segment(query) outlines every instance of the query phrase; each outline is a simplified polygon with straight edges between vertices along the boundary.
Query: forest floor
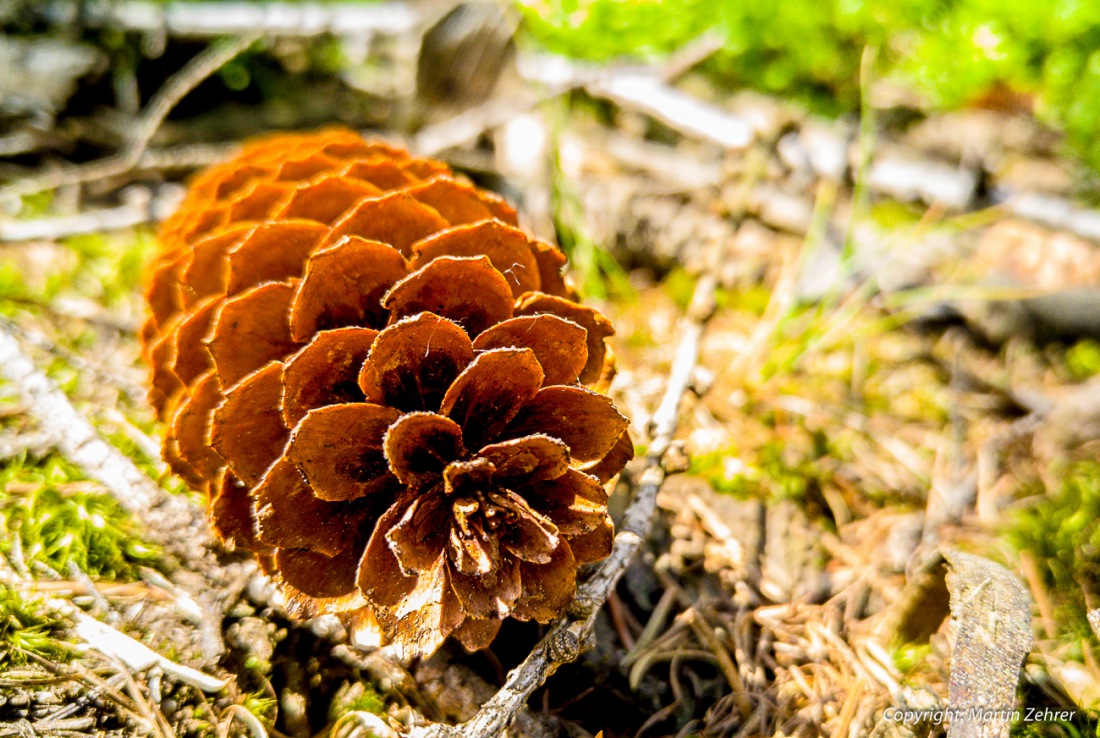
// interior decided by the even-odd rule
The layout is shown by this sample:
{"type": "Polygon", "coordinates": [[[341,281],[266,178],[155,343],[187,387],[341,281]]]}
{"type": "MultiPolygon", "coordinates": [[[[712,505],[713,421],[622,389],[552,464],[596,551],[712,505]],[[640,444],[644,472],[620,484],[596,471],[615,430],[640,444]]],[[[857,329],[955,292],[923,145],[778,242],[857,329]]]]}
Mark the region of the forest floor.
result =
{"type": "MultiPolygon", "coordinates": [[[[1088,617],[1100,604],[1100,213],[1090,209],[1092,177],[1059,153],[1057,137],[1022,112],[982,109],[926,115],[900,105],[868,106],[862,119],[822,120],[791,104],[750,93],[728,94],[674,62],[645,77],[641,96],[621,81],[637,71],[609,68],[561,88],[504,77],[489,101],[405,99],[342,75],[286,71],[305,45],[250,56],[251,70],[281,64],[285,90],[246,109],[229,96],[158,123],[133,158],[97,174],[95,151],[115,152],[120,119],[70,101],[49,135],[4,160],[2,198],[13,203],[0,228],[0,354],[31,359],[35,380],[5,367],[0,394],[0,736],[365,735],[431,721],[457,723],[472,717],[540,638],[540,626],[510,622],[490,649],[470,656],[454,645],[415,665],[353,649],[336,621],[291,622],[250,560],[217,549],[191,558],[124,508],[110,484],[94,481],[62,427],[41,411],[28,384],[45,376],[104,440],[190,509],[200,504],[159,461],[161,429],[146,401],[138,340],[143,266],[155,249],[155,229],[187,175],[253,133],[338,119],[411,145],[516,200],[528,227],[569,250],[574,281],[616,326],[614,397],[630,417],[638,451],[611,500],[620,515],[641,482],[653,419],[667,388],[693,297],[714,301],[689,380],[651,534],[597,618],[593,646],[537,690],[511,731],[522,736],[940,736],[948,723],[931,715],[969,689],[993,706],[1046,709],[1011,719],[1013,735],[1100,735],[1100,635],[1088,617]],[[287,102],[309,83],[332,89],[328,109],[288,111],[287,102]],[[978,674],[969,659],[984,659],[1013,676],[978,674]],[[153,650],[138,662],[120,632],[153,650]],[[923,720],[890,719],[898,707],[925,711],[923,720]]],[[[410,77],[408,56],[393,52],[385,63],[410,77]]],[[[13,121],[5,143],[30,130],[13,121]]]]}

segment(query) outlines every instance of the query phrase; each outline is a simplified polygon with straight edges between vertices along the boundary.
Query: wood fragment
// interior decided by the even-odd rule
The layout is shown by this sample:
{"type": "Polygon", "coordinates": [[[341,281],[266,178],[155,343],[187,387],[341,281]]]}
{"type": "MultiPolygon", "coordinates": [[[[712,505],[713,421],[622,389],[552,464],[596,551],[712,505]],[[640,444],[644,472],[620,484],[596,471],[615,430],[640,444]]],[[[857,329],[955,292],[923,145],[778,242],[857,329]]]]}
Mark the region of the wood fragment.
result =
{"type": "Polygon", "coordinates": [[[981,557],[947,549],[943,554],[949,565],[947,581],[951,596],[952,617],[956,622],[957,633],[952,651],[949,697],[952,716],[947,737],[1003,738],[1008,736],[1016,714],[1016,692],[1022,664],[1032,645],[1030,598],[1022,582],[1004,567],[981,557]]]}

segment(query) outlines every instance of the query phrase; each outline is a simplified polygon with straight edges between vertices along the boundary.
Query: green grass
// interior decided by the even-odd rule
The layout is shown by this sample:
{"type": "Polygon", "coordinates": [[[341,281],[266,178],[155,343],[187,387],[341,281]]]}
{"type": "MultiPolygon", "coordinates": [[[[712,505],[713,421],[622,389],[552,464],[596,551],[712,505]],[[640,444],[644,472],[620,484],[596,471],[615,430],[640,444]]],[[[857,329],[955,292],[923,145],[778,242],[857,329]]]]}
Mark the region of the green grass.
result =
{"type": "Polygon", "coordinates": [[[569,258],[568,271],[576,281],[576,286],[582,296],[598,298],[616,297],[620,299],[632,298],[635,294],[623,268],[603,245],[597,243],[584,231],[584,207],[579,194],[563,170],[560,155],[561,131],[572,122],[566,118],[572,115],[592,115],[592,110],[583,103],[575,105],[572,100],[566,99],[557,103],[551,111],[553,123],[551,174],[551,215],[561,248],[569,258]]]}

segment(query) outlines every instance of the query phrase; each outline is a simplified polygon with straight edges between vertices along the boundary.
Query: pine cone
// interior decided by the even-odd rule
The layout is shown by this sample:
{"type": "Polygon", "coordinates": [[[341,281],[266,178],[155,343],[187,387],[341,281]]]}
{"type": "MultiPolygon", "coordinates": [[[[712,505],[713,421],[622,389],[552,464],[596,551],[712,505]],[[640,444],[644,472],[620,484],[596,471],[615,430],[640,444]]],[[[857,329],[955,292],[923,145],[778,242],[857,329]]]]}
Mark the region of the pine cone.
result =
{"type": "Polygon", "coordinates": [[[151,314],[141,333],[151,372],[150,400],[168,426],[163,455],[177,475],[208,493],[212,526],[227,545],[252,550],[277,579],[291,612],[303,617],[335,612],[356,626],[361,642],[392,643],[407,656],[430,654],[452,633],[470,650],[488,646],[506,616],[549,622],[573,598],[577,566],[607,557],[613,535],[604,486],[634,454],[625,419],[603,393],[613,365],[604,340],[614,332],[602,314],[577,302],[559,273],[566,257],[555,247],[530,239],[516,227],[516,212],[497,196],[474,187],[439,162],[412,157],[402,150],[337,129],[316,134],[275,136],[250,144],[239,156],[198,176],[178,212],[161,228],[162,251],[152,266],[147,294],[151,314]]]}

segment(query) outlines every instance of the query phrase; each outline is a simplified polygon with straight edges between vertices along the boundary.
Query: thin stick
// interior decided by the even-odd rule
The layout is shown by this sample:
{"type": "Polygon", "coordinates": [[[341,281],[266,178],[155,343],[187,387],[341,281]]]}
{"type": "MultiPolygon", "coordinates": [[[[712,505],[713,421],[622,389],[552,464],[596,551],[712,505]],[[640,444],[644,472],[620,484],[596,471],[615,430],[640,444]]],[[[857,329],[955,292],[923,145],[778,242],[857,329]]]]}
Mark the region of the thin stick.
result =
{"type": "Polygon", "coordinates": [[[456,727],[438,724],[414,729],[408,734],[413,738],[495,738],[507,727],[532,693],[561,665],[574,661],[588,647],[597,614],[643,543],[655,515],[657,494],[667,474],[662,460],[676,431],[680,403],[686,392],[699,355],[704,328],[715,309],[714,295],[718,279],[708,273],[697,282],[691,305],[681,321],[679,332],[682,337],[674,358],[665,395],[650,424],[652,439],[640,483],[619,527],[611,554],[592,577],[579,588],[569,612],[551,625],[549,632],[522,663],[510,672],[503,686],[472,719],[456,727]]]}
{"type": "Polygon", "coordinates": [[[135,165],[148,146],[150,140],[172,109],[188,94],[227,63],[248,49],[261,37],[257,34],[251,33],[209,46],[194,57],[160,87],[142,113],[132,133],[128,145],[121,154],[128,165],[135,165]]]}

